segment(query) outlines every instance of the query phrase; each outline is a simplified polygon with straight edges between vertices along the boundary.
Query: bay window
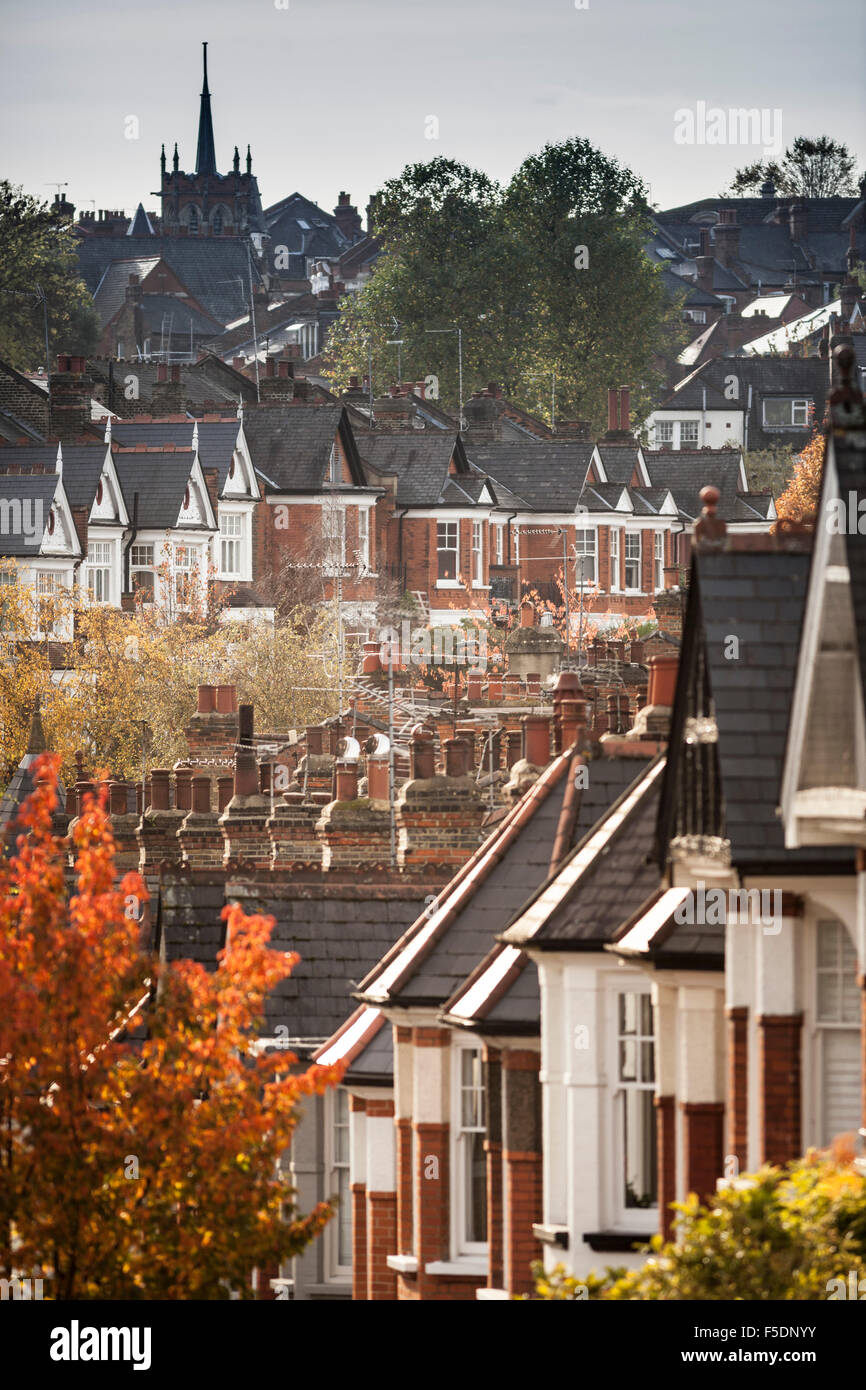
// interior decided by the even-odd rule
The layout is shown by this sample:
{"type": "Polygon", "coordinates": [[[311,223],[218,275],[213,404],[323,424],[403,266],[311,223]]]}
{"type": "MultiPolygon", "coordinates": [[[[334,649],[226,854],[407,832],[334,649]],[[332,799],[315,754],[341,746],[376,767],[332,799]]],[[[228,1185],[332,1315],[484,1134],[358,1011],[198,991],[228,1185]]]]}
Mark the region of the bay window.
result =
{"type": "Polygon", "coordinates": [[[483,566],[482,527],[482,522],[472,522],[472,582],[475,587],[483,586],[484,572],[483,566]]]}
{"type": "Polygon", "coordinates": [[[322,527],[326,572],[333,574],[345,565],[346,515],[344,509],[331,505],[325,505],[322,514],[322,527]]]}
{"type": "Polygon", "coordinates": [[[224,575],[239,577],[242,571],[242,552],[243,518],[240,513],[221,513],[219,517],[220,541],[220,572],[224,575]]]}
{"type": "Polygon", "coordinates": [[[110,577],[111,547],[108,542],[96,541],[89,541],[87,549],[86,574],[86,585],[89,601],[95,603],[108,603],[110,599],[110,577]]]}
{"type": "Polygon", "coordinates": [[[487,1245],[487,1194],[485,1141],[486,1137],[485,1094],[482,1048],[474,1046],[460,1046],[455,1049],[457,1073],[456,1080],[457,1111],[455,1121],[456,1164],[455,1169],[457,1254],[479,1254],[487,1245]]]}
{"type": "Polygon", "coordinates": [[[615,528],[609,531],[609,587],[611,592],[618,592],[620,588],[620,530],[615,528]]]}
{"type": "Polygon", "coordinates": [[[581,582],[595,584],[597,577],[597,532],[593,529],[577,529],[575,533],[575,577],[578,587],[581,582]]]}
{"type": "Polygon", "coordinates": [[[358,543],[357,560],[359,568],[362,572],[369,572],[370,568],[370,510],[362,507],[358,512],[358,543]]]}
{"type": "Polygon", "coordinates": [[[818,1061],[817,1114],[818,1128],[817,1143],[828,1146],[839,1135],[857,1130],[860,1120],[860,1002],[857,978],[857,957],[853,942],[844,924],[835,918],[816,923],[815,1009],[818,1061]]]}
{"type": "Polygon", "coordinates": [[[640,590],[641,551],[641,532],[626,532],[625,539],[625,584],[626,590],[640,590]]]}
{"type": "Polygon", "coordinates": [[[629,991],[618,994],[617,1062],[618,1094],[619,1183],[623,1215],[630,1210],[656,1208],[658,1201],[656,1126],[654,1101],[655,1069],[653,1015],[651,996],[648,992],[629,991]]]}
{"type": "Polygon", "coordinates": [[[458,565],[458,522],[438,522],[437,530],[438,581],[456,581],[458,565]]]}
{"type": "Polygon", "coordinates": [[[664,586],[664,532],[654,532],[654,588],[656,592],[662,590],[664,586]]]}

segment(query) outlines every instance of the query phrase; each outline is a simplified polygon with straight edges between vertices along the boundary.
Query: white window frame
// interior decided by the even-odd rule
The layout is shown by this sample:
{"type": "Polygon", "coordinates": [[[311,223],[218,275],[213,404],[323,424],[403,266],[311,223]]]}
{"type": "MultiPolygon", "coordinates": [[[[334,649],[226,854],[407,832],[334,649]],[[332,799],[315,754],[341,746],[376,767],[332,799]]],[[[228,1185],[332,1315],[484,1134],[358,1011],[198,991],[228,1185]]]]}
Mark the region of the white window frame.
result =
{"type": "Polygon", "coordinates": [[[623,549],[624,569],[624,585],[626,593],[641,593],[641,587],[642,547],[640,531],[630,531],[626,529],[623,549]],[[629,566],[637,564],[637,584],[629,584],[629,566]],[[637,555],[629,555],[629,549],[637,541],[637,555]]]}
{"type": "Polygon", "coordinates": [[[621,592],[620,583],[620,571],[621,551],[620,539],[621,527],[612,527],[609,531],[609,590],[612,594],[621,592]]]}
{"type": "Polygon", "coordinates": [[[370,528],[371,508],[361,507],[358,511],[358,538],[357,559],[359,568],[362,573],[370,573],[370,528]]]}
{"type": "Polygon", "coordinates": [[[443,521],[436,522],[437,560],[437,582],[451,584],[458,582],[459,570],[459,552],[460,532],[459,521],[443,521]],[[442,557],[446,555],[453,555],[453,575],[443,574],[442,557]],[[447,543],[443,545],[443,536],[447,543]],[[453,534],[453,545],[450,543],[453,534]]]}
{"type": "Polygon", "coordinates": [[[346,512],[344,507],[332,503],[326,504],[322,509],[322,533],[324,552],[324,566],[326,574],[332,576],[345,567],[346,555],[346,512]]]}
{"type": "Polygon", "coordinates": [[[664,543],[665,535],[664,531],[655,531],[653,545],[653,567],[655,592],[660,592],[664,587],[664,543]]]}
{"type": "Polygon", "coordinates": [[[483,548],[483,530],[482,523],[473,521],[471,537],[472,557],[472,579],[473,587],[483,587],[484,581],[483,548]]]}
{"type": "Polygon", "coordinates": [[[519,565],[520,561],[520,526],[516,525],[512,527],[513,547],[513,562],[519,565]]]}
{"type": "Polygon", "coordinates": [[[88,540],[85,567],[85,588],[88,603],[96,605],[110,604],[112,600],[112,576],[113,546],[109,541],[99,540],[88,540]]]}
{"type": "Polygon", "coordinates": [[[179,596],[178,588],[179,582],[184,578],[188,578],[190,590],[194,581],[194,575],[200,564],[200,547],[184,543],[175,543],[172,547],[171,557],[172,579],[172,594],[175,607],[179,610],[186,611],[190,607],[189,594],[183,597],[179,596]]]}
{"type": "MultiPolygon", "coordinates": [[[[490,1239],[481,1242],[469,1240],[466,1236],[468,1209],[467,1175],[468,1155],[464,1135],[487,1133],[485,1120],[487,1103],[482,1044],[474,1039],[454,1040],[452,1047],[452,1080],[451,1169],[453,1177],[452,1190],[452,1251],[454,1259],[487,1257],[490,1239]],[[479,1094],[482,1124],[469,1126],[464,1124],[463,1107],[463,1058],[468,1053],[476,1053],[481,1069],[482,1083],[479,1094]]],[[[485,1230],[486,1226],[486,1158],[485,1154],[485,1230]]]]}
{"type": "Polygon", "coordinates": [[[679,434],[679,447],[691,446],[698,447],[700,442],[699,433],[700,421],[696,419],[694,420],[681,420],[677,422],[679,434]],[[685,438],[685,432],[687,428],[689,433],[689,438],[685,438]]]}
{"type": "Polygon", "coordinates": [[[341,1183],[345,1198],[345,1207],[342,1200],[334,1216],[325,1229],[325,1274],[327,1282],[348,1282],[352,1275],[352,1199],[350,1169],[350,1120],[349,1093],[342,1087],[327,1090],[324,1099],[326,1198],[341,1194],[341,1183]],[[341,1262],[340,1239],[340,1219],[343,1212],[348,1215],[349,1263],[341,1262]],[[345,1135],[345,1157],[339,1157],[338,1133],[341,1129],[345,1135]]]}
{"type": "Polygon", "coordinates": [[[655,441],[657,446],[667,444],[674,445],[674,431],[675,421],[668,419],[661,420],[657,419],[655,422],[655,441]]]}
{"type": "Polygon", "coordinates": [[[245,531],[243,514],[239,512],[221,510],[219,514],[219,572],[222,577],[233,579],[240,579],[244,571],[245,531]],[[235,565],[226,565],[226,558],[235,557],[235,565]]]}
{"type": "MultiPolygon", "coordinates": [[[[609,1002],[611,1023],[609,1034],[611,1041],[610,1075],[613,1079],[610,1100],[612,1199],[613,1228],[641,1232],[657,1231],[659,1218],[658,1191],[661,1179],[656,1157],[656,1202],[653,1206],[635,1207],[626,1205],[625,1189],[628,1177],[626,1170],[624,1112],[626,1090],[636,1090],[655,1095],[655,1017],[651,993],[644,980],[610,980],[607,996],[609,1002]],[[650,1001],[651,1031],[627,1035],[628,1040],[635,1040],[640,1068],[642,1052],[641,1043],[650,1042],[653,1048],[652,1081],[644,1080],[639,1070],[639,1080],[633,1082],[620,1080],[620,1042],[627,1039],[620,1031],[620,997],[628,994],[644,996],[650,1001]]],[[[652,1114],[657,1125],[656,1111],[653,1105],[652,1114]]]]}
{"type": "Polygon", "coordinates": [[[763,428],[773,430],[782,429],[801,430],[808,428],[809,422],[809,410],[812,403],[810,398],[770,396],[762,399],[762,422],[763,428]],[[791,418],[789,422],[781,423],[772,423],[767,420],[767,405],[783,404],[789,406],[791,418]],[[803,417],[799,421],[795,418],[798,413],[803,417]]]}
{"type": "Polygon", "coordinates": [[[494,532],[495,538],[495,547],[496,565],[504,565],[504,536],[505,528],[503,523],[496,523],[494,532]]]}
{"type": "MultiPolygon", "coordinates": [[[[806,1030],[813,1040],[804,1057],[808,1079],[808,1093],[804,1094],[804,1146],[825,1147],[825,1123],[824,1050],[829,1033],[847,1032],[851,1034],[859,1057],[860,1022],[859,1017],[859,989],[856,985],[856,950],[847,927],[840,919],[822,914],[812,920],[805,953],[806,1013],[806,1030]],[[850,1018],[845,1018],[843,1009],[839,1011],[842,1016],[822,1017],[820,1012],[819,975],[832,973],[828,967],[819,967],[819,937],[822,926],[834,925],[847,943],[847,954],[856,986],[851,992],[853,1003],[850,1018]]],[[[843,961],[838,968],[840,986],[845,967],[843,961]]]]}
{"type": "Polygon", "coordinates": [[[598,543],[597,530],[593,528],[575,528],[575,555],[574,568],[575,586],[579,591],[582,577],[584,583],[596,584],[598,577],[598,543]],[[582,566],[578,563],[581,559],[584,562],[582,566]],[[591,565],[586,563],[591,560],[591,565]]]}

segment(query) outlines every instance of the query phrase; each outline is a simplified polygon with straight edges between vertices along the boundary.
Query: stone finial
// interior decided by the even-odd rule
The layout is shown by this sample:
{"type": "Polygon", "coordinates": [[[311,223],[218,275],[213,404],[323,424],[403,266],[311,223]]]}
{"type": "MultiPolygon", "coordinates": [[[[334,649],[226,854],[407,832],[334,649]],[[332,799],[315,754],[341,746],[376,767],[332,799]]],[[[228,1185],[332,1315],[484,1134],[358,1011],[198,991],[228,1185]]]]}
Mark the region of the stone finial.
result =
{"type": "Polygon", "coordinates": [[[725,521],[716,515],[720,496],[719,489],[710,485],[701,489],[699,496],[703,505],[701,515],[694,527],[694,542],[697,548],[707,550],[720,550],[726,547],[727,539],[727,529],[725,521]]]}

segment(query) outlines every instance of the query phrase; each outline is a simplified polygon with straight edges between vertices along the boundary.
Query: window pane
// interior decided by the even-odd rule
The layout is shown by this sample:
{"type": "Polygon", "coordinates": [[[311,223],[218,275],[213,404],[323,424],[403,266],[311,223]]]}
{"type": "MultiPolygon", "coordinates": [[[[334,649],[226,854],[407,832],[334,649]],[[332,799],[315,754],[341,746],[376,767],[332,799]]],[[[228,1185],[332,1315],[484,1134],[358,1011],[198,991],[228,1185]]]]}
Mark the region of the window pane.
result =
{"type": "Polygon", "coordinates": [[[486,1156],[484,1150],[484,1136],[482,1132],[464,1135],[462,1141],[465,1147],[465,1170],[466,1220],[465,1239],[470,1242],[484,1243],[487,1239],[487,1221],[486,1156]]]}
{"type": "Polygon", "coordinates": [[[623,1133],[625,1186],[624,1199],[626,1208],[647,1208],[657,1204],[657,1161],[655,1111],[652,1091],[631,1089],[625,1092],[623,1099],[623,1133]]]}
{"type": "Polygon", "coordinates": [[[633,1039],[621,1039],[619,1052],[620,1058],[620,1081],[638,1081],[637,1066],[637,1042],[633,1039]]]}

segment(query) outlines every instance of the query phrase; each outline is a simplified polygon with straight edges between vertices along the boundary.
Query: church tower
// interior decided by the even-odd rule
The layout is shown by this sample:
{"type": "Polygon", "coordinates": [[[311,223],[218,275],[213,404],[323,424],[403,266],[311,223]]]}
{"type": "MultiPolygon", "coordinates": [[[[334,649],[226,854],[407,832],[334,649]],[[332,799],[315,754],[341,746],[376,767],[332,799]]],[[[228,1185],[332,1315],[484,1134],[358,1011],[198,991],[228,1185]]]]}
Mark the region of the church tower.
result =
{"type": "Polygon", "coordinates": [[[235,145],[231,172],[220,174],[217,168],[207,64],[207,43],[203,43],[203,81],[200,104],[195,173],[180,171],[178,147],[175,142],[171,170],[167,169],[165,146],[162,147],[160,193],[163,236],[212,237],[250,236],[257,240],[265,231],[261,202],[256,178],[252,175],[252,156],[247,145],[245,172],[241,172],[239,151],[235,145]]]}

